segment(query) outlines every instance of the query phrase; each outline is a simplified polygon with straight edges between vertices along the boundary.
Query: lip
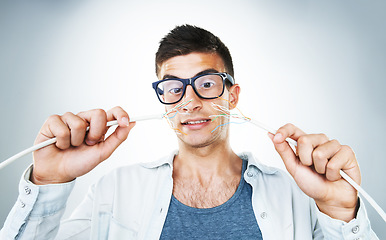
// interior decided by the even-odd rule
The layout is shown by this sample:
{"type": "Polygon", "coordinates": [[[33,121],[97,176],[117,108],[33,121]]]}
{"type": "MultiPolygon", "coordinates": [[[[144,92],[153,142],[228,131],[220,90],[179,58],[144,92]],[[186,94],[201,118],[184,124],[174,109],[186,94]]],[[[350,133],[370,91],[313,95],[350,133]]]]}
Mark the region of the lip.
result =
{"type": "Polygon", "coordinates": [[[193,119],[187,119],[181,122],[181,125],[185,128],[187,128],[191,130],[198,130],[205,127],[206,126],[210,124],[211,120],[210,118],[195,118],[193,119]]]}

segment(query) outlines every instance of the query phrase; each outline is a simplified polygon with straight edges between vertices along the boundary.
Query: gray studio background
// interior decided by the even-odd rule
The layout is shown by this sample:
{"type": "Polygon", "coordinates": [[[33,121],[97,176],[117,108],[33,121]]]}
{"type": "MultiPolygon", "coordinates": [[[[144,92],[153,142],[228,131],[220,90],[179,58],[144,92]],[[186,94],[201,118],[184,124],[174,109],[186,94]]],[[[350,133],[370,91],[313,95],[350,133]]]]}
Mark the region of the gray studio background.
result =
{"type": "MultiPolygon", "coordinates": [[[[248,116],[277,128],[290,121],[307,132],[322,133],[352,147],[356,153],[362,172],[362,187],[386,210],[386,191],[385,180],[386,158],[385,154],[386,114],[386,45],[386,3],[382,1],[315,1],[305,0],[283,1],[173,1],[169,0],[159,1],[12,1],[0,0],[0,131],[0,162],[32,145],[36,135],[47,116],[98,108],[108,109],[118,105],[123,107],[133,116],[152,114],[163,111],[151,88],[151,83],[157,79],[154,73],[154,55],[161,37],[176,25],[188,23],[204,27],[219,36],[229,47],[234,59],[236,80],[242,88],[239,108],[248,116]]],[[[107,160],[90,173],[78,179],[76,187],[68,202],[67,216],[85,194],[87,187],[108,171],[122,165],[154,160],[176,148],[174,134],[163,121],[139,122],[126,142],[107,160]]],[[[251,151],[265,163],[282,168],[282,164],[265,133],[252,125],[232,125],[232,143],[236,151],[251,151]]],[[[30,154],[0,171],[0,226],[16,200],[18,184],[21,175],[33,159],[30,154]]],[[[386,239],[386,225],[369,204],[365,204],[373,227],[380,239],[386,239]]]]}

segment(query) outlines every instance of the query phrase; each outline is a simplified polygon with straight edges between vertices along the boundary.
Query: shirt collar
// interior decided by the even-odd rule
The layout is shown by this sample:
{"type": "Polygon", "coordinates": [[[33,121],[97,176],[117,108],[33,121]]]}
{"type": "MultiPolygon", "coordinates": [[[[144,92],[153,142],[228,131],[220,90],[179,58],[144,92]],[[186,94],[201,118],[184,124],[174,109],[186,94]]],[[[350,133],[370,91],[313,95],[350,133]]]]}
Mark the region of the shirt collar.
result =
{"type": "Polygon", "coordinates": [[[252,153],[248,152],[244,152],[237,155],[244,160],[248,161],[247,169],[254,168],[265,174],[274,174],[278,171],[275,167],[271,167],[264,164],[254,157],[252,153]]]}
{"type": "Polygon", "coordinates": [[[152,168],[156,168],[166,164],[170,166],[171,167],[173,167],[173,161],[175,156],[177,155],[178,151],[179,150],[175,150],[170,153],[170,154],[159,159],[160,160],[150,162],[142,163],[141,164],[143,167],[151,169],[152,168]]]}
{"type": "MultiPolygon", "coordinates": [[[[248,161],[248,165],[247,167],[248,169],[252,167],[256,168],[260,171],[265,174],[275,174],[277,171],[277,169],[263,164],[259,161],[249,152],[243,152],[237,155],[244,160],[248,161]]],[[[141,165],[146,168],[157,168],[161,166],[166,164],[173,168],[173,163],[174,157],[178,154],[178,150],[175,150],[168,155],[156,161],[151,162],[143,163],[141,165]]]]}

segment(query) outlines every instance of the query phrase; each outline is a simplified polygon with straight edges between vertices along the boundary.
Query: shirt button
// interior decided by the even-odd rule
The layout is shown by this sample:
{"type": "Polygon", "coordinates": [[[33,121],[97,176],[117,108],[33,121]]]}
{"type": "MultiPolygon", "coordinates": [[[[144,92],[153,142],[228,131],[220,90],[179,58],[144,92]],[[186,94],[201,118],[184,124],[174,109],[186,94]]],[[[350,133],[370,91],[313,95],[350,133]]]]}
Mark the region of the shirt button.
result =
{"type": "Polygon", "coordinates": [[[247,173],[248,178],[249,177],[253,177],[254,176],[253,172],[249,171],[247,173]]]}
{"type": "Polygon", "coordinates": [[[261,216],[262,219],[266,219],[267,217],[267,213],[266,212],[262,212],[260,216],[261,216]]]}
{"type": "Polygon", "coordinates": [[[160,208],[160,213],[162,213],[163,209],[164,208],[160,208]]]}
{"type": "Polygon", "coordinates": [[[352,228],[352,232],[353,234],[357,234],[358,233],[360,228],[359,227],[358,225],[352,228]]]}
{"type": "Polygon", "coordinates": [[[31,193],[31,189],[27,186],[24,188],[26,195],[29,195],[31,193]]]}
{"type": "Polygon", "coordinates": [[[25,207],[25,203],[21,201],[20,202],[20,207],[23,208],[25,207]]]}

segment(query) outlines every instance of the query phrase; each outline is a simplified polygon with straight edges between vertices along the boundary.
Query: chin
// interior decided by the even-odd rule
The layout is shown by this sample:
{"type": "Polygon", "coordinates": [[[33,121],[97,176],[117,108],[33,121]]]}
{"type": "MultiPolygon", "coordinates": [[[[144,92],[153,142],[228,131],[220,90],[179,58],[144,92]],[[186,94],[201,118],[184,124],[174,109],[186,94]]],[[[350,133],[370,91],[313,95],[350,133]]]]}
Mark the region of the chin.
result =
{"type": "Polygon", "coordinates": [[[206,147],[212,145],[214,141],[208,141],[204,142],[190,143],[186,143],[186,142],[184,143],[190,147],[190,148],[194,148],[197,149],[206,147]]]}
{"type": "Polygon", "coordinates": [[[223,132],[223,134],[219,133],[215,134],[214,133],[209,136],[202,137],[204,136],[200,135],[202,136],[195,136],[193,137],[188,135],[186,136],[179,136],[179,141],[183,144],[191,148],[201,148],[209,146],[213,144],[218,144],[221,142],[225,141],[226,137],[226,132],[223,132]]]}

